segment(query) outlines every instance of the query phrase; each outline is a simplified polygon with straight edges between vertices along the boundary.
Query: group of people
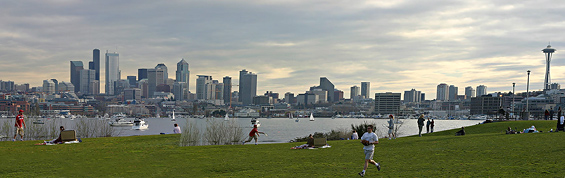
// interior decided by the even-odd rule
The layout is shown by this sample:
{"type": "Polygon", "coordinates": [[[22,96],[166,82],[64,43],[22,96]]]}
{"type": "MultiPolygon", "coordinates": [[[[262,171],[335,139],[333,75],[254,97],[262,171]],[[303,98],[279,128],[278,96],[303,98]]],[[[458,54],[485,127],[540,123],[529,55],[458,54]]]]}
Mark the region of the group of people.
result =
{"type": "MultiPolygon", "coordinates": [[[[435,124],[435,121],[433,119],[431,120],[428,118],[426,125],[426,133],[433,133],[434,128],[435,124]]],[[[417,122],[418,123],[419,133],[420,138],[422,135],[422,131],[424,124],[425,120],[423,115],[424,114],[420,115],[417,122]]]]}

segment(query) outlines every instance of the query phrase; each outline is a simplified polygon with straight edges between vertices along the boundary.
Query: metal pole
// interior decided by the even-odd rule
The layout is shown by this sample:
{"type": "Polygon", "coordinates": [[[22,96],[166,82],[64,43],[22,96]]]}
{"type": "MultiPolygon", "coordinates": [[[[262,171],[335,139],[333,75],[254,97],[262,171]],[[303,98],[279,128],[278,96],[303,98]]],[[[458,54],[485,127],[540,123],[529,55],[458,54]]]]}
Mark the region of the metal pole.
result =
{"type": "Polygon", "coordinates": [[[512,108],[513,117],[516,121],[514,106],[515,96],[515,83],[511,83],[513,84],[513,93],[512,108]]]}
{"type": "Polygon", "coordinates": [[[526,102],[527,100],[526,105],[527,103],[526,108],[526,120],[529,120],[529,84],[530,72],[532,71],[528,70],[527,73],[528,74],[527,81],[527,87],[526,102]]]}

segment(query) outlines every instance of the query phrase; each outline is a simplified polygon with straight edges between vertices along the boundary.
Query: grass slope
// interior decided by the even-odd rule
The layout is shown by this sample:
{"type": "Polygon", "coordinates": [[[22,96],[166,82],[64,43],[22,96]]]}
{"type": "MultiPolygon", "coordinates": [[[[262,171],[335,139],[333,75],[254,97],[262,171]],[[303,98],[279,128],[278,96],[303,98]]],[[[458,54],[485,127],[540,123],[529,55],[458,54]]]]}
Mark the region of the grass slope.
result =
{"type": "MultiPolygon", "coordinates": [[[[83,143],[48,146],[35,146],[36,141],[0,142],[0,177],[180,177],[303,177],[307,176],[322,177],[355,177],[362,169],[364,156],[361,144],[357,141],[330,141],[331,149],[295,150],[288,149],[299,143],[249,145],[178,147],[179,135],[141,136],[83,139],[83,143]]],[[[502,122],[466,127],[467,136],[453,136],[455,130],[427,134],[422,137],[413,136],[389,140],[382,139],[375,149],[375,160],[382,163],[382,170],[378,172],[374,166],[369,167],[366,176],[371,177],[563,177],[565,173],[562,162],[565,157],[565,132],[507,135],[502,132],[509,126],[521,129],[534,125],[540,130],[546,131],[555,127],[557,121],[518,121],[514,122],[502,122]]]]}

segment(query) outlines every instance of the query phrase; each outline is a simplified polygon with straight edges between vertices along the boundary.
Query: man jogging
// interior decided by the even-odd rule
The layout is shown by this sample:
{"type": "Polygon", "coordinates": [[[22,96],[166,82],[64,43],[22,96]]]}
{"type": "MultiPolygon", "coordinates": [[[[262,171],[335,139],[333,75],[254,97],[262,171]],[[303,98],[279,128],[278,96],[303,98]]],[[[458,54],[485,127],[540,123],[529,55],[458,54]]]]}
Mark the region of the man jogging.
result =
{"type": "Polygon", "coordinates": [[[24,111],[23,110],[19,110],[19,114],[16,116],[15,127],[15,132],[14,136],[13,141],[15,141],[17,135],[19,134],[21,136],[20,140],[23,141],[24,132],[24,128],[26,127],[23,114],[24,111]]]}
{"type": "Polygon", "coordinates": [[[250,142],[253,138],[255,141],[255,145],[257,145],[258,137],[260,133],[262,134],[266,134],[263,132],[259,132],[257,129],[257,125],[254,125],[254,128],[250,131],[249,135],[249,139],[248,140],[243,142],[244,145],[246,142],[250,142]]]}
{"type": "Polygon", "coordinates": [[[377,135],[373,132],[373,125],[369,125],[367,129],[367,132],[362,135],[361,139],[361,143],[363,143],[364,147],[363,147],[365,155],[365,157],[364,168],[362,172],[358,173],[362,178],[364,176],[369,163],[370,163],[376,166],[379,171],[380,171],[381,167],[380,168],[380,163],[378,163],[373,160],[374,148],[374,144],[378,144],[378,139],[377,135]]]}

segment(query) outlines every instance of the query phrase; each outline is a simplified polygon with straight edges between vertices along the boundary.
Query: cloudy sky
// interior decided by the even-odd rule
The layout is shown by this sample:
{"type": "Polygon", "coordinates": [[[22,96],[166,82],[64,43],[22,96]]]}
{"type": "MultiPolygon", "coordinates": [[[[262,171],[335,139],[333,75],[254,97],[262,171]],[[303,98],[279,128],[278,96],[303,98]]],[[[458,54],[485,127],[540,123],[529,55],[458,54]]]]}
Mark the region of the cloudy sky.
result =
{"type": "Polygon", "coordinates": [[[413,88],[426,93],[428,99],[435,99],[437,84],[442,83],[459,86],[459,94],[464,94],[464,87],[486,85],[489,92],[499,91],[510,92],[515,81],[517,91],[526,91],[527,70],[532,70],[530,88],[535,91],[543,88],[545,61],[542,51],[549,43],[557,50],[552,61],[551,74],[552,82],[565,83],[565,54],[559,51],[565,49],[565,1],[528,1],[500,0],[494,1],[458,0],[330,1],[280,0],[241,1],[237,0],[217,1],[156,1],[152,0],[118,1],[95,1],[61,0],[16,1],[0,0],[0,80],[7,80],[39,86],[46,79],[55,78],[61,81],[70,81],[70,60],[80,60],[87,66],[92,59],[92,49],[99,48],[103,54],[106,50],[120,53],[120,68],[124,79],[129,75],[137,75],[137,68],[153,68],[159,63],[165,63],[169,69],[169,77],[173,78],[177,63],[182,57],[189,62],[191,74],[190,89],[195,93],[196,75],[210,75],[219,80],[225,76],[232,76],[237,83],[238,71],[244,69],[258,74],[258,94],[262,95],[265,91],[301,93],[318,84],[321,76],[326,77],[349,98],[350,87],[365,81],[371,82],[371,92],[402,92],[413,88]]]}

